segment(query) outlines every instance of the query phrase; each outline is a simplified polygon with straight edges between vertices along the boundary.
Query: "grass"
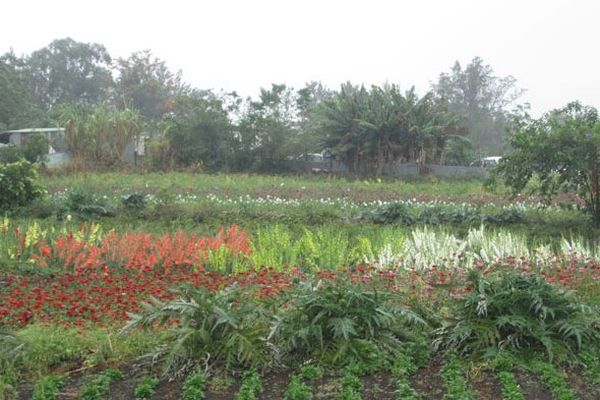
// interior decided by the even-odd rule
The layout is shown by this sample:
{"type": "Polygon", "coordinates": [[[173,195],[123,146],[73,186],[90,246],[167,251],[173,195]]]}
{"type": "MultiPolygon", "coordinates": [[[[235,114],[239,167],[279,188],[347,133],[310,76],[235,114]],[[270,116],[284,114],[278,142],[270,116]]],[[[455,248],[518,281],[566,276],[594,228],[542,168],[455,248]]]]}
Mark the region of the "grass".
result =
{"type": "MultiPolygon", "coordinates": [[[[351,180],[343,178],[331,177],[249,175],[245,174],[202,174],[177,172],[163,173],[108,173],[83,173],[72,175],[44,176],[41,184],[51,192],[68,189],[102,193],[113,192],[125,194],[133,192],[149,192],[156,193],[167,190],[176,193],[209,193],[232,196],[246,195],[257,196],[271,195],[281,197],[296,197],[300,195],[311,198],[348,197],[362,201],[420,197],[447,196],[463,197],[488,195],[481,180],[461,180],[453,181],[433,179],[413,182],[394,180],[351,180]]],[[[492,197],[500,198],[497,194],[492,197]]]]}

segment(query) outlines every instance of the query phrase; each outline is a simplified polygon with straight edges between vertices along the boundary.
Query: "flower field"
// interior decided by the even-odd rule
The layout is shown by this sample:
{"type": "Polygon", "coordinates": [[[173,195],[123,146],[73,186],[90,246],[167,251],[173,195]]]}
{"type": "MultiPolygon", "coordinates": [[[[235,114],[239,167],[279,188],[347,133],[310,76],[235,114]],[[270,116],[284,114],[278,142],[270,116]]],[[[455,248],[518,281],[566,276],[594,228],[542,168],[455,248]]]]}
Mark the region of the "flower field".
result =
{"type": "MultiPolygon", "coordinates": [[[[558,206],[537,210],[533,201],[512,205],[484,206],[432,198],[424,202],[397,199],[356,203],[356,199],[334,200],[241,196],[237,201],[224,196],[233,189],[220,187],[219,194],[176,202],[211,205],[218,218],[194,224],[166,221],[151,208],[166,206],[150,196],[130,197],[120,205],[113,199],[99,207],[113,209],[106,215],[97,207],[69,207],[44,218],[16,214],[0,219],[0,392],[5,398],[34,399],[76,398],[273,399],[445,399],[600,398],[600,389],[600,254],[596,242],[574,230],[559,237],[532,235],[515,227],[531,218],[552,218],[563,212],[558,206]],[[339,222],[280,218],[259,222],[261,215],[282,216],[288,209],[290,214],[342,212],[339,222]]],[[[360,191],[373,197],[370,187],[360,191]]]]}

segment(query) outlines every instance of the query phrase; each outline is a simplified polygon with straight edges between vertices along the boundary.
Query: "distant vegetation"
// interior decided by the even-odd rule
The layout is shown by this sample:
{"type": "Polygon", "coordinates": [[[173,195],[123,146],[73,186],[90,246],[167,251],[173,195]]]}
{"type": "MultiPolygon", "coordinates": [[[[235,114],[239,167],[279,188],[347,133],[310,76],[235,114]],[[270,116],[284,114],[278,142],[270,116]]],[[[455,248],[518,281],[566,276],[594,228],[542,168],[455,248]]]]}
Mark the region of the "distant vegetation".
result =
{"type": "Polygon", "coordinates": [[[366,87],[348,82],[336,90],[312,81],[300,89],[277,83],[262,89],[256,98],[245,98],[235,93],[195,88],[184,82],[180,72],[173,72],[164,61],[156,58],[148,51],[134,53],[126,58],[113,59],[102,44],[83,43],[67,38],[53,41],[46,47],[20,57],[11,52],[0,56],[0,130],[22,128],[60,126],[66,128],[70,146],[77,162],[81,156],[114,169],[117,146],[141,135],[148,137],[146,167],[152,169],[191,168],[210,172],[221,171],[285,172],[287,161],[327,150],[334,158],[345,163],[353,174],[382,176],[386,166],[399,162],[433,163],[465,165],[482,156],[497,155],[503,150],[514,113],[511,109],[521,93],[512,77],[499,77],[478,57],[464,68],[457,62],[449,72],[441,74],[428,93],[420,95],[408,84],[402,88],[396,84],[366,87]]]}

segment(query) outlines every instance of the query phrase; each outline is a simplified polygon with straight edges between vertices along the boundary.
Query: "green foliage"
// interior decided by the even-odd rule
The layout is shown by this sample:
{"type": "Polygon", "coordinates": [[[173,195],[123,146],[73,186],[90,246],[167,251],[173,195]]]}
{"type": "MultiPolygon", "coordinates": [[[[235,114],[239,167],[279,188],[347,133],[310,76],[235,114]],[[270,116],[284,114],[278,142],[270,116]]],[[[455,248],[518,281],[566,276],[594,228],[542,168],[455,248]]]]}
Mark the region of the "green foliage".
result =
{"type": "Polygon", "coordinates": [[[592,381],[596,384],[600,384],[600,360],[595,352],[588,350],[584,350],[577,355],[579,359],[583,365],[583,371],[586,376],[592,381]]]}
{"type": "Polygon", "coordinates": [[[56,398],[60,389],[64,383],[63,378],[56,376],[42,376],[36,383],[32,395],[32,400],[52,400],[56,398]]]}
{"type": "Polygon", "coordinates": [[[463,364],[455,353],[451,353],[441,371],[442,379],[446,388],[446,395],[444,396],[444,400],[475,400],[475,393],[467,387],[467,382],[465,378],[465,368],[463,364]]]}
{"type": "Polygon", "coordinates": [[[155,392],[159,382],[157,378],[150,376],[145,376],[138,382],[135,388],[134,392],[134,396],[136,400],[142,400],[151,398],[155,392]]]}
{"type": "Polygon", "coordinates": [[[371,213],[370,217],[374,223],[381,224],[400,223],[404,225],[410,225],[415,222],[415,218],[411,214],[408,206],[401,203],[392,203],[392,204],[375,208],[371,213]]]}
{"type": "Polygon", "coordinates": [[[264,366],[269,360],[267,348],[264,338],[268,333],[268,321],[264,310],[260,303],[247,297],[247,293],[233,286],[215,293],[203,287],[196,289],[183,289],[178,291],[179,299],[165,303],[153,297],[151,304],[143,304],[144,315],[130,314],[131,321],[124,327],[123,332],[139,327],[150,327],[157,323],[166,322],[173,318],[179,321],[178,325],[170,331],[167,339],[168,349],[167,354],[158,348],[159,355],[166,356],[166,369],[171,370],[181,365],[199,362],[208,355],[214,360],[224,363],[226,367],[237,366],[264,366]]]}
{"type": "Polygon", "coordinates": [[[49,45],[32,53],[26,60],[26,68],[33,90],[34,99],[43,109],[50,109],[58,104],[67,102],[94,103],[106,98],[112,86],[111,63],[111,58],[104,46],[96,43],[86,43],[78,42],[70,38],[53,40],[49,45]]]}
{"type": "Polygon", "coordinates": [[[330,148],[335,157],[346,164],[351,172],[357,174],[370,174],[380,176],[395,162],[400,160],[414,162],[418,159],[425,164],[429,161],[439,160],[448,139],[462,133],[459,119],[448,111],[444,102],[436,100],[430,93],[419,99],[414,88],[403,93],[397,85],[388,85],[383,87],[373,86],[369,89],[347,83],[341,86],[340,91],[324,101],[318,110],[319,120],[319,130],[322,134],[324,147],[330,148]]]}
{"type": "Polygon", "coordinates": [[[0,186],[2,189],[0,192],[0,210],[5,212],[15,208],[25,206],[43,194],[43,190],[39,184],[37,171],[34,165],[24,160],[21,160],[16,162],[2,165],[0,163],[0,186]]]}
{"type": "Polygon", "coordinates": [[[246,371],[245,371],[242,377],[242,382],[239,390],[236,395],[235,400],[256,400],[258,396],[262,391],[262,385],[260,377],[256,369],[251,369],[246,371]]]}
{"type": "Polygon", "coordinates": [[[4,147],[0,147],[0,164],[4,164],[16,162],[23,158],[30,163],[43,162],[45,161],[45,157],[48,153],[48,142],[45,136],[37,134],[29,135],[27,142],[20,146],[11,145],[4,147]]]}
{"type": "Polygon", "coordinates": [[[286,294],[286,306],[277,316],[271,328],[270,339],[280,348],[284,355],[289,355],[304,359],[312,358],[325,362],[340,365],[347,365],[360,362],[373,370],[381,368],[387,354],[391,354],[400,348],[404,342],[415,337],[413,331],[414,327],[425,328],[425,323],[419,316],[399,305],[400,301],[397,295],[374,284],[353,283],[343,279],[332,282],[308,280],[300,283],[286,294]]]}
{"type": "Polygon", "coordinates": [[[122,196],[122,204],[125,209],[132,212],[140,212],[145,210],[147,206],[147,199],[145,194],[139,193],[133,193],[126,195],[122,196]]]}
{"type": "Polygon", "coordinates": [[[7,129],[18,129],[36,122],[38,115],[42,113],[34,104],[32,93],[28,88],[28,77],[26,72],[23,68],[23,60],[16,57],[12,52],[4,55],[0,56],[0,131],[7,129]]]}
{"type": "Polygon", "coordinates": [[[86,168],[90,163],[100,167],[110,167],[121,166],[125,163],[124,154],[127,146],[131,144],[139,135],[141,127],[140,116],[136,110],[129,109],[117,110],[103,105],[85,106],[63,105],[59,111],[59,121],[65,128],[65,138],[72,156],[72,167],[76,169],[81,168],[86,168]]]}
{"type": "Polygon", "coordinates": [[[192,374],[187,377],[184,383],[183,387],[183,391],[181,397],[182,400],[203,400],[205,395],[205,390],[207,383],[207,375],[203,372],[199,371],[192,374]]]}
{"type": "Polygon", "coordinates": [[[341,400],[361,400],[361,393],[363,389],[363,385],[359,377],[351,371],[347,370],[342,377],[341,382],[341,392],[340,396],[341,400]]]}
{"type": "Polygon", "coordinates": [[[109,216],[113,215],[106,206],[105,201],[92,193],[81,191],[69,191],[64,202],[64,206],[68,212],[86,219],[97,216],[109,216]]]}
{"type": "Polygon", "coordinates": [[[101,400],[107,396],[111,382],[122,380],[124,375],[117,369],[106,369],[99,375],[92,380],[81,389],[80,396],[80,400],[101,400]]]}
{"type": "Polygon", "coordinates": [[[186,90],[181,80],[181,74],[170,71],[165,62],[152,55],[150,50],[132,53],[128,58],[120,58],[115,62],[118,73],[117,86],[119,94],[120,106],[125,107],[135,107],[147,120],[155,122],[160,120],[165,114],[172,111],[177,96],[186,90]]]}
{"type": "Polygon", "coordinates": [[[174,110],[169,115],[167,122],[166,137],[169,144],[170,151],[177,165],[185,167],[199,165],[204,169],[212,172],[224,169],[230,169],[235,166],[235,146],[236,138],[234,130],[222,101],[209,91],[196,91],[189,94],[178,96],[174,106],[174,110]]]}
{"type": "Polygon", "coordinates": [[[285,392],[284,396],[284,400],[312,400],[313,396],[311,388],[305,383],[301,381],[303,378],[297,375],[292,375],[288,386],[285,392]]]}
{"type": "Polygon", "coordinates": [[[322,378],[324,373],[322,368],[317,366],[311,365],[307,365],[303,367],[302,367],[299,375],[302,380],[306,381],[310,381],[322,378]]]}
{"type": "Polygon", "coordinates": [[[409,356],[403,352],[398,352],[396,356],[391,370],[393,379],[394,379],[396,388],[395,394],[397,400],[416,400],[419,398],[417,392],[411,387],[409,378],[417,371],[417,367],[410,356],[409,356]]]}
{"type": "Polygon", "coordinates": [[[494,361],[494,369],[501,386],[503,398],[507,400],[525,400],[524,395],[513,374],[514,362],[512,357],[504,352],[500,352],[494,361]]]}
{"type": "Polygon", "coordinates": [[[511,140],[511,145],[514,150],[500,164],[497,169],[497,174],[503,178],[505,184],[511,188],[514,194],[522,192],[526,188],[533,189],[549,202],[559,191],[578,191],[581,197],[586,203],[587,209],[593,217],[596,225],[600,225],[600,195],[597,188],[600,184],[600,160],[598,156],[600,147],[600,120],[597,109],[574,102],[561,109],[553,110],[537,120],[526,115],[517,120],[515,131],[511,140]],[[533,177],[537,182],[534,186],[528,185],[533,177]]]}
{"type": "Polygon", "coordinates": [[[507,349],[527,351],[543,349],[551,360],[556,355],[574,354],[586,343],[595,343],[598,339],[597,329],[598,313],[579,299],[575,293],[546,282],[542,276],[524,274],[507,267],[489,271],[485,274],[477,270],[471,272],[468,279],[470,292],[453,307],[452,319],[436,332],[438,336],[435,343],[476,356],[491,357],[502,349],[507,349]]]}
{"type": "Polygon", "coordinates": [[[531,368],[540,378],[552,393],[554,399],[559,400],[576,400],[577,397],[573,389],[572,390],[561,374],[550,364],[539,360],[531,361],[531,368]]]}
{"type": "Polygon", "coordinates": [[[463,118],[468,135],[476,150],[492,155],[496,154],[503,149],[504,145],[503,139],[510,114],[507,109],[523,92],[516,87],[516,79],[511,76],[501,77],[495,75],[491,66],[486,64],[481,58],[475,57],[470,63],[463,68],[457,60],[449,72],[442,73],[433,87],[435,94],[440,100],[448,103],[448,109],[463,118]]]}

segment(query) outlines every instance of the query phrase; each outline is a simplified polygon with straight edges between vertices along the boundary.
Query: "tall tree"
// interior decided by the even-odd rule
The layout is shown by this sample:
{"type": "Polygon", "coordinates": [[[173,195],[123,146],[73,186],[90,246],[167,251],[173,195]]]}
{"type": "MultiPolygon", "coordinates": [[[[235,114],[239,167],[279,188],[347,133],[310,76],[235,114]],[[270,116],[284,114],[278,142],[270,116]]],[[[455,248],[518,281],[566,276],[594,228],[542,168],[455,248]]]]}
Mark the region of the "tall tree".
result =
{"type": "Polygon", "coordinates": [[[50,45],[34,52],[26,59],[26,68],[28,72],[33,97],[39,106],[47,110],[60,103],[96,103],[106,98],[109,94],[113,84],[111,69],[112,59],[104,46],[96,43],[83,43],[67,38],[53,41],[50,45]]]}
{"type": "Polygon", "coordinates": [[[222,100],[210,91],[194,91],[190,93],[178,96],[172,111],[166,119],[167,125],[166,134],[171,153],[178,164],[184,166],[199,164],[204,168],[210,171],[215,171],[223,169],[232,169],[235,162],[235,152],[238,147],[229,117],[222,100]]]}
{"type": "Polygon", "coordinates": [[[373,86],[370,90],[347,83],[341,86],[341,90],[320,106],[320,129],[323,135],[323,145],[331,148],[334,155],[348,166],[352,173],[383,174],[385,167],[399,161],[418,162],[422,164],[443,159],[443,150],[448,139],[461,133],[460,118],[447,110],[445,103],[439,101],[430,94],[419,98],[413,88],[403,93],[397,85],[387,85],[383,87],[373,86]]]}
{"type": "Polygon", "coordinates": [[[592,215],[596,225],[600,227],[600,117],[597,109],[574,102],[563,108],[551,111],[539,119],[532,119],[527,113],[516,120],[514,133],[511,139],[511,145],[514,151],[505,157],[497,168],[497,173],[504,178],[505,183],[516,193],[520,193],[535,175],[540,182],[535,188],[548,202],[560,191],[577,191],[586,203],[587,209],[592,215]]]}
{"type": "Polygon", "coordinates": [[[31,95],[28,89],[27,80],[18,65],[18,60],[11,52],[0,57],[0,130],[21,127],[29,119],[33,106],[31,95]]]}
{"type": "Polygon", "coordinates": [[[185,87],[182,83],[180,72],[176,73],[171,72],[165,62],[153,56],[149,50],[134,53],[126,59],[121,58],[117,60],[118,77],[117,81],[119,101],[124,106],[131,106],[139,110],[141,114],[149,120],[156,121],[173,109],[177,96],[185,91],[185,87]]]}
{"type": "Polygon", "coordinates": [[[515,78],[511,76],[501,77],[495,75],[491,66],[484,63],[481,58],[476,57],[464,69],[457,60],[449,73],[441,73],[438,80],[433,86],[433,90],[437,97],[448,103],[449,110],[460,114],[465,118],[469,135],[473,143],[482,153],[497,154],[503,147],[503,138],[508,117],[509,107],[522,95],[523,91],[517,88],[515,78]]]}

